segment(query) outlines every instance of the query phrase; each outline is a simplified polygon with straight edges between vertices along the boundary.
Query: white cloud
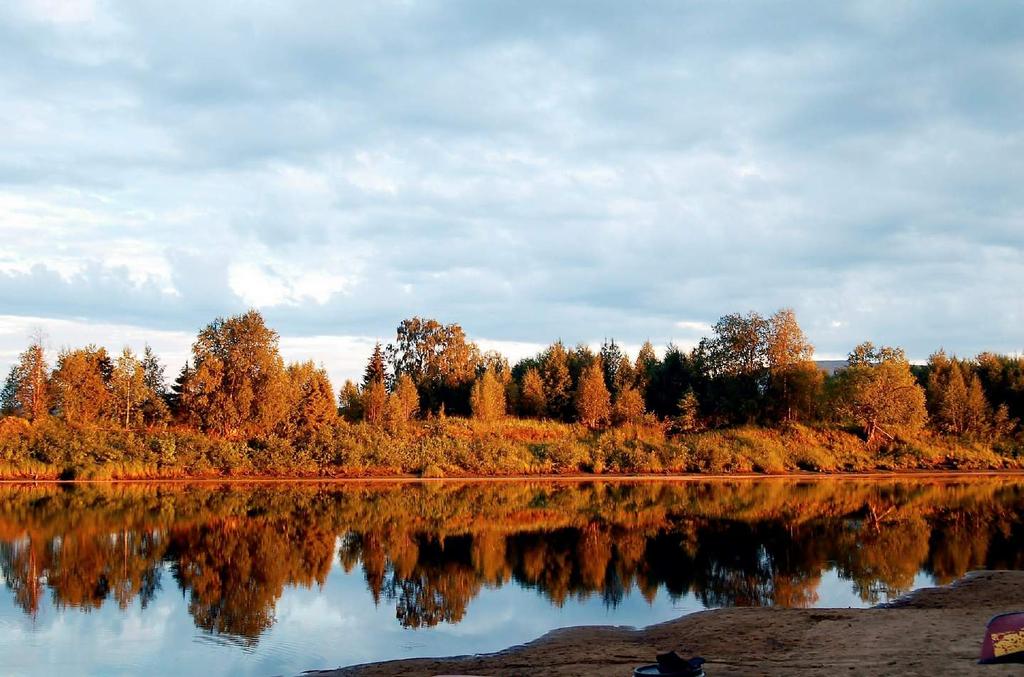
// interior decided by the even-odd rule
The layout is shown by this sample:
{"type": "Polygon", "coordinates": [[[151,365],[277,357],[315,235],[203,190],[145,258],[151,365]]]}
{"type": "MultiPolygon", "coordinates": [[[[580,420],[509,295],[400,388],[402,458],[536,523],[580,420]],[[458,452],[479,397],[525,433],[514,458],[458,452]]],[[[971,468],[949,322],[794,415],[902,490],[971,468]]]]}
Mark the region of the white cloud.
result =
{"type": "Polygon", "coordinates": [[[1023,86],[1017,8],[998,3],[968,12],[954,5],[905,5],[896,14],[862,5],[802,5],[765,14],[765,8],[653,3],[627,10],[613,2],[589,9],[553,2],[536,12],[508,14],[488,5],[274,5],[102,3],[42,0],[0,5],[0,127],[12,131],[0,139],[0,305],[5,313],[191,333],[204,321],[256,305],[286,337],[388,335],[401,318],[415,314],[459,322],[473,335],[524,346],[598,341],[691,343],[721,314],[792,306],[819,351],[841,354],[863,339],[900,344],[921,357],[941,344],[960,353],[1019,349],[1024,262],[1017,180],[1024,170],[1023,86]]]}
{"type": "Polygon", "coordinates": [[[231,289],[245,304],[256,307],[270,307],[283,304],[300,305],[309,301],[321,305],[325,304],[336,294],[345,292],[351,285],[351,280],[345,276],[322,270],[303,271],[297,266],[290,265],[260,264],[249,262],[240,262],[230,266],[228,277],[231,289]]]}
{"type": "Polygon", "coordinates": [[[37,19],[61,24],[66,23],[72,24],[89,22],[96,18],[96,4],[94,0],[30,0],[26,5],[30,13],[37,19]]]}
{"type": "Polygon", "coordinates": [[[684,331],[702,336],[709,334],[712,330],[712,327],[709,323],[700,321],[678,321],[673,326],[684,331]]]}

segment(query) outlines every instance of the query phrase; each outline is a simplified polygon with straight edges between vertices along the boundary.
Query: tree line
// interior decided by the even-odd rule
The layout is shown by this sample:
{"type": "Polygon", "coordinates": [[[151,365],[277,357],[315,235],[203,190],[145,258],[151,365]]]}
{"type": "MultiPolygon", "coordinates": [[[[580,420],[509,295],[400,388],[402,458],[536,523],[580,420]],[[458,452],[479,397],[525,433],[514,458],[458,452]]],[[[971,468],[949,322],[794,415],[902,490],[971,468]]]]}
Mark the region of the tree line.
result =
{"type": "Polygon", "coordinates": [[[35,336],[10,370],[0,398],[3,414],[33,421],[56,416],[72,427],[103,426],[139,430],[177,425],[228,438],[252,439],[273,435],[303,442],[342,420],[403,432],[415,420],[456,416],[488,421],[517,417],[576,423],[593,430],[626,425],[659,425],[674,434],[745,425],[830,424],[858,429],[868,442],[881,442],[930,428],[937,433],[986,441],[1018,435],[1024,412],[1024,358],[984,352],[971,360],[936,351],[925,365],[911,365],[902,349],[863,343],[852,350],[845,365],[829,375],[813,359],[814,350],[789,308],[765,317],[755,312],[725,315],[691,351],[669,344],[660,358],[649,341],[632,357],[614,340],[605,340],[597,351],[582,343],[571,348],[558,340],[535,355],[512,363],[497,351],[482,352],[460,326],[414,316],[399,323],[393,343],[376,345],[359,382],[347,380],[336,394],[324,368],[310,361],[285,364],[278,349],[278,335],[256,310],[213,321],[198,333],[189,360],[169,384],[163,363],[147,345],[140,356],[127,347],[115,356],[95,345],[62,350],[51,367],[42,336],[35,336]]]}

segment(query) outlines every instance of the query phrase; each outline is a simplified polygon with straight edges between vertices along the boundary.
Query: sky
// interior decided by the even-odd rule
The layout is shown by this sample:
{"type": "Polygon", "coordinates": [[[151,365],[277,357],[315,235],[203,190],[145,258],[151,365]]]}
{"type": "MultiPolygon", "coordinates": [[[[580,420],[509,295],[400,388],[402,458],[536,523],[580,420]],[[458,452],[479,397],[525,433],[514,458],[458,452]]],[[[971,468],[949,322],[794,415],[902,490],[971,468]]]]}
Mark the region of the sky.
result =
{"type": "Polygon", "coordinates": [[[902,346],[917,360],[940,348],[962,354],[1024,351],[1024,14],[1018,2],[475,2],[104,2],[100,0],[14,0],[0,4],[0,368],[6,371],[34,328],[43,328],[53,349],[95,342],[114,350],[148,340],[176,373],[197,330],[214,318],[257,307],[280,334],[285,358],[322,361],[335,381],[358,374],[375,339],[390,340],[401,318],[418,315],[461,324],[480,345],[521,357],[554,340],[692,345],[725,313],[793,307],[820,359],[841,357],[862,340],[902,346]]]}

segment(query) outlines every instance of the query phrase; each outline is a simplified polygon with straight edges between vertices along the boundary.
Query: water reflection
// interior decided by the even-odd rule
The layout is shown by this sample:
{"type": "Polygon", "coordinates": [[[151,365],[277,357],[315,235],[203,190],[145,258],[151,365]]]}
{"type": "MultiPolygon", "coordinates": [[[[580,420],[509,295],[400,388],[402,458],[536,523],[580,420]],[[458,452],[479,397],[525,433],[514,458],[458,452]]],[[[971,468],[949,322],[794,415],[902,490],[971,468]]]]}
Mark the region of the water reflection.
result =
{"type": "Polygon", "coordinates": [[[946,583],[975,568],[1024,568],[1024,482],[992,478],[966,481],[756,481],[665,483],[506,483],[318,485],[218,485],[0,486],[0,568],[13,602],[31,617],[46,605],[90,611],[109,605],[146,608],[162,589],[180,591],[196,628],[251,647],[275,622],[275,607],[288,587],[323,588],[334,565],[362,576],[373,602],[392,608],[401,627],[420,628],[463,622],[470,602],[485,589],[513,585],[538,592],[555,607],[597,596],[612,609],[634,589],[650,601],[662,589],[674,600],[692,594],[705,607],[744,605],[811,606],[817,602],[823,575],[830,571],[847,581],[864,603],[874,603],[911,588],[920,572],[946,583]]]}

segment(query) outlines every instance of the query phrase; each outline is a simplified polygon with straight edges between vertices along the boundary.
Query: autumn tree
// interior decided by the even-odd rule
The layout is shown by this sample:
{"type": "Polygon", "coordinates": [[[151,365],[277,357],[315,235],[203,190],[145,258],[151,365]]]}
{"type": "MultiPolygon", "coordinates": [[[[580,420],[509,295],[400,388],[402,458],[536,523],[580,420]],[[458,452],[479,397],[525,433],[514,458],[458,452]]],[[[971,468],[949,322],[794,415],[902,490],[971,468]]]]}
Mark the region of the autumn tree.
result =
{"type": "Polygon", "coordinates": [[[27,349],[21,353],[11,369],[4,386],[2,408],[4,413],[17,415],[33,421],[45,416],[49,410],[50,398],[49,367],[45,359],[44,339],[42,333],[36,333],[27,349]]]}
{"type": "Polygon", "coordinates": [[[362,383],[363,389],[368,388],[373,382],[387,383],[387,376],[384,352],[379,341],[376,343],[373,351],[365,369],[362,383]]]}
{"type": "Polygon", "coordinates": [[[699,402],[695,394],[692,390],[687,390],[680,399],[677,405],[677,414],[674,420],[674,425],[677,430],[681,432],[692,432],[702,429],[699,402]]]}
{"type": "Polygon", "coordinates": [[[385,419],[388,429],[394,432],[401,432],[405,427],[419,412],[420,402],[419,392],[411,377],[407,374],[401,374],[397,379],[394,390],[388,397],[386,402],[385,419]]]}
{"type": "Polygon", "coordinates": [[[278,334],[266,326],[261,314],[254,309],[244,314],[215,320],[200,332],[192,348],[193,367],[181,394],[181,403],[188,420],[202,429],[228,435],[259,436],[272,431],[288,413],[288,381],[282,359],[278,351],[278,334]]]}
{"type": "Polygon", "coordinates": [[[744,315],[735,313],[723,316],[713,325],[714,337],[702,339],[699,347],[704,365],[711,376],[756,376],[766,367],[768,359],[768,340],[771,324],[758,313],[752,311],[744,315]]]}
{"type": "Polygon", "coordinates": [[[343,417],[346,421],[355,422],[363,419],[363,413],[362,396],[359,387],[350,379],[346,379],[339,393],[339,415],[343,417]]]}
{"type": "Polygon", "coordinates": [[[323,367],[318,367],[311,361],[288,365],[287,374],[289,385],[289,412],[286,419],[286,433],[291,436],[305,439],[330,425],[338,417],[332,387],[326,371],[323,367]]]}
{"type": "Polygon", "coordinates": [[[151,392],[146,382],[143,364],[127,345],[115,361],[110,382],[110,414],[117,424],[127,429],[139,426],[143,423],[143,403],[155,399],[155,393],[151,392]]]}
{"type": "Polygon", "coordinates": [[[419,394],[412,379],[408,377],[404,379],[400,377],[396,383],[395,392],[399,405],[399,411],[404,420],[411,420],[419,414],[420,410],[420,401],[419,394]]]}
{"type": "Polygon", "coordinates": [[[387,413],[388,397],[386,382],[386,371],[383,351],[378,341],[364,371],[362,386],[359,395],[358,402],[352,401],[352,403],[357,405],[362,418],[372,425],[383,425],[387,413]]]}
{"type": "Polygon", "coordinates": [[[522,415],[537,418],[544,416],[547,410],[547,402],[545,392],[544,383],[538,369],[533,367],[527,369],[523,376],[519,394],[519,410],[522,415]]]}
{"type": "Polygon", "coordinates": [[[736,313],[723,316],[713,327],[713,336],[702,339],[694,355],[704,377],[703,387],[697,389],[704,409],[716,424],[752,422],[758,419],[773,421],[811,418],[816,411],[824,376],[813,361],[813,348],[806,338],[792,310],[787,307],[766,318],[753,311],[743,314],[736,313]]]}
{"type": "Polygon", "coordinates": [[[824,374],[813,361],[814,349],[807,339],[797,321],[793,310],[786,308],[778,311],[769,319],[764,350],[768,373],[767,399],[770,418],[788,421],[811,418],[816,410],[824,380],[824,374]]]}
{"type": "Polygon", "coordinates": [[[634,376],[635,384],[639,391],[646,396],[647,389],[653,372],[659,362],[652,343],[649,340],[644,342],[639,351],[634,366],[634,376]]]}
{"type": "Polygon", "coordinates": [[[902,349],[885,347],[876,348],[869,342],[856,347],[849,357],[849,366],[837,373],[834,380],[838,413],[863,428],[869,443],[875,441],[879,436],[891,439],[895,430],[901,429],[912,433],[920,430],[927,418],[924,389],[917,383],[902,349]]]}
{"type": "Polygon", "coordinates": [[[481,376],[485,372],[489,370],[493,371],[498,381],[504,384],[511,378],[511,369],[507,358],[499,352],[495,350],[488,350],[481,355],[477,366],[477,376],[481,376]]]}
{"type": "Polygon", "coordinates": [[[599,360],[595,360],[583,370],[577,388],[575,400],[578,420],[584,425],[591,428],[595,428],[607,422],[611,413],[611,406],[610,395],[605,385],[603,371],[599,360]]]}
{"type": "Polygon", "coordinates": [[[511,411],[518,397],[518,385],[513,375],[513,370],[506,356],[495,350],[488,350],[481,355],[477,368],[477,381],[489,369],[493,371],[495,376],[501,387],[505,403],[505,411],[511,411]]]}
{"type": "Polygon", "coordinates": [[[478,377],[473,387],[471,395],[471,407],[473,417],[483,421],[494,421],[504,417],[506,410],[505,388],[492,366],[487,367],[483,374],[478,377]]]}
{"type": "MultiPolygon", "coordinates": [[[[612,383],[609,389],[614,396],[627,389],[635,389],[640,395],[642,399],[644,395],[643,390],[637,385],[636,373],[633,364],[626,353],[624,351],[619,360],[619,364],[612,376],[612,383]]],[[[608,374],[606,369],[606,378],[607,380],[608,374]]]]}
{"type": "MultiPolygon", "coordinates": [[[[770,322],[757,313],[752,311],[744,315],[737,313],[726,315],[713,325],[713,336],[702,339],[696,350],[695,356],[707,386],[700,389],[699,399],[715,425],[753,422],[762,414],[763,398],[767,383],[768,344],[770,322]]],[[[673,405],[679,400],[673,399],[673,405]]]]}
{"type": "Polygon", "coordinates": [[[150,346],[146,343],[141,362],[147,398],[141,401],[141,406],[144,422],[149,425],[166,421],[170,415],[170,409],[168,403],[169,395],[165,379],[165,368],[163,364],[150,346]]]}
{"type": "Polygon", "coordinates": [[[370,385],[364,388],[361,393],[361,402],[363,419],[372,425],[383,425],[387,411],[388,399],[388,392],[383,382],[379,381],[372,381],[370,385]]]}
{"type": "Polygon", "coordinates": [[[632,423],[638,423],[643,419],[645,412],[645,406],[643,397],[637,389],[631,386],[620,388],[614,399],[613,421],[617,424],[632,423]]]}
{"type": "Polygon", "coordinates": [[[955,357],[949,358],[941,349],[929,358],[926,395],[931,422],[940,431],[955,435],[980,435],[988,432],[992,417],[991,411],[981,386],[981,382],[970,364],[955,357]]]}
{"type": "Polygon", "coordinates": [[[91,345],[80,349],[62,351],[58,357],[57,364],[51,378],[56,410],[70,425],[89,425],[97,423],[107,411],[111,403],[110,381],[113,373],[113,364],[104,348],[91,345]]]}
{"type": "Polygon", "coordinates": [[[443,405],[449,413],[469,413],[469,394],[480,358],[479,348],[467,339],[463,330],[458,324],[445,325],[435,320],[415,317],[401,321],[396,332],[396,341],[386,349],[396,379],[403,374],[408,375],[418,388],[428,409],[437,412],[443,405]]]}
{"type": "Polygon", "coordinates": [[[1008,431],[1016,427],[1024,417],[1024,356],[1020,355],[1015,356],[999,355],[992,353],[983,353],[977,357],[977,374],[981,382],[985,396],[995,409],[995,414],[1002,422],[1001,426],[1008,431]]]}
{"type": "Polygon", "coordinates": [[[569,370],[568,354],[561,341],[557,341],[548,348],[541,356],[541,376],[544,386],[544,397],[547,407],[547,414],[552,418],[564,420],[569,420],[572,415],[573,396],[572,381],[569,370]]]}
{"type": "Polygon", "coordinates": [[[579,343],[567,353],[567,363],[569,371],[571,383],[571,387],[573,391],[577,388],[584,372],[598,358],[587,344],[579,343]]]}

